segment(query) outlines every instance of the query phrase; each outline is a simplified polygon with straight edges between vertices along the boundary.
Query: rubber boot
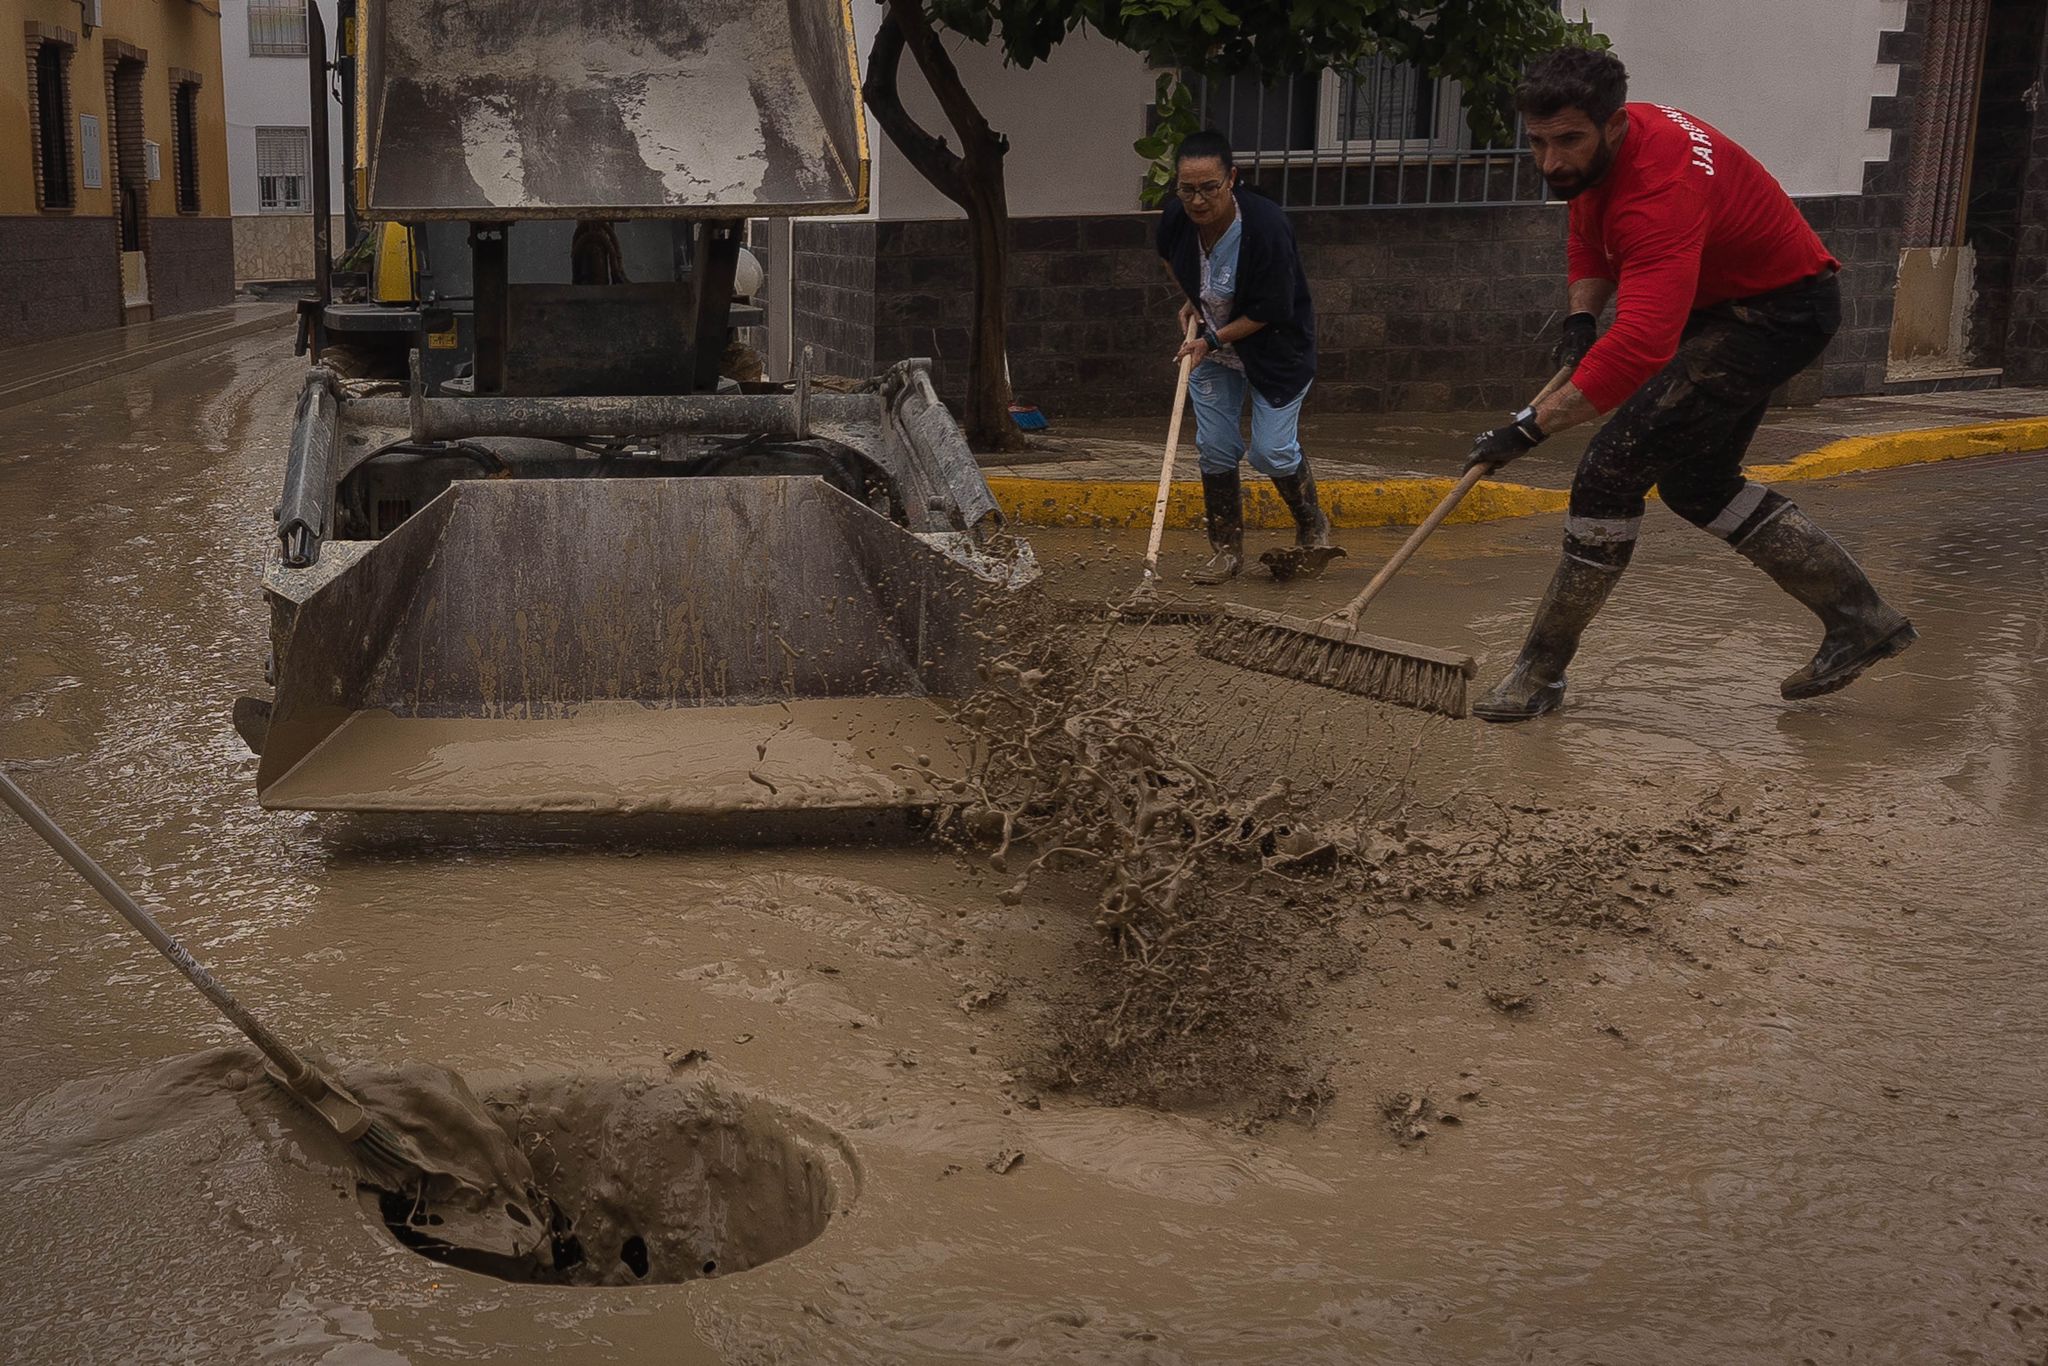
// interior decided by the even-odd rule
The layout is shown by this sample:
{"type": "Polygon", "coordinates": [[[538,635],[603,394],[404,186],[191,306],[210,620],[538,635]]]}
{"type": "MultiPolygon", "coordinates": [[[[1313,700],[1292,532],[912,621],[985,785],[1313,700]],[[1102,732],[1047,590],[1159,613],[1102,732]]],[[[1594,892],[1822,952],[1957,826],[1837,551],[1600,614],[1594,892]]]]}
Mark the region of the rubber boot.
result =
{"type": "Polygon", "coordinates": [[[1260,558],[1276,580],[1284,582],[1295,577],[1317,577],[1332,559],[1342,557],[1346,552],[1332,544],[1330,522],[1320,504],[1313,470],[1305,454],[1292,474],[1270,476],[1276,490],[1292,514],[1297,527],[1294,547],[1265,552],[1260,558]]]}
{"type": "Polygon", "coordinates": [[[1595,565],[1565,554],[1538,608],[1530,632],[1516,663],[1507,676],[1471,708],[1474,715],[1491,722],[1511,722],[1535,718],[1560,706],[1566,689],[1565,669],[1576,651],[1582,633],[1600,609],[1623,571],[1617,567],[1595,565]]]}
{"type": "Polygon", "coordinates": [[[1203,471],[1202,478],[1208,535],[1213,554],[1206,563],[1189,572],[1188,576],[1195,584],[1214,585],[1223,583],[1241,573],[1243,561],[1243,519],[1240,474],[1236,468],[1220,474],[1203,471]]]}
{"type": "Polygon", "coordinates": [[[1307,457],[1303,456],[1292,474],[1271,476],[1273,485],[1293,516],[1297,527],[1296,546],[1305,549],[1331,547],[1330,524],[1320,505],[1314,475],[1307,457]]]}
{"type": "Polygon", "coordinates": [[[1908,618],[1884,602],[1849,553],[1793,504],[1784,509],[1734,547],[1819,618],[1826,633],[1812,660],[1781,682],[1781,695],[1789,701],[1819,696],[1845,687],[1873,664],[1903,652],[1918,639],[1908,618]]]}

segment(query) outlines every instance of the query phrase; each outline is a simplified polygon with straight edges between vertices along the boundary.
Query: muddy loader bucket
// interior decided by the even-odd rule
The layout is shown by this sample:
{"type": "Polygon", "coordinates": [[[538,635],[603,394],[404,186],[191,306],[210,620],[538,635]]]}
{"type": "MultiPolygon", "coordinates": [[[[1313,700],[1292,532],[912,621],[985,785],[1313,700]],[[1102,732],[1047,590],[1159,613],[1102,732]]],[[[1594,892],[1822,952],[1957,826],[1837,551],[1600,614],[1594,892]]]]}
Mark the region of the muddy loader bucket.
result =
{"type": "Polygon", "coordinates": [[[928,543],[815,478],[458,481],[385,539],[330,558],[329,577],[287,610],[277,661],[279,684],[257,779],[265,807],[371,811],[732,813],[923,806],[965,756],[944,704],[973,686],[981,643],[973,623],[984,589],[975,575],[928,543]]]}
{"type": "Polygon", "coordinates": [[[858,211],[866,205],[868,156],[859,101],[851,11],[845,0],[581,0],[576,5],[532,0],[361,0],[360,141],[367,178],[366,212],[372,219],[502,221],[539,218],[734,217],[858,211]]]}

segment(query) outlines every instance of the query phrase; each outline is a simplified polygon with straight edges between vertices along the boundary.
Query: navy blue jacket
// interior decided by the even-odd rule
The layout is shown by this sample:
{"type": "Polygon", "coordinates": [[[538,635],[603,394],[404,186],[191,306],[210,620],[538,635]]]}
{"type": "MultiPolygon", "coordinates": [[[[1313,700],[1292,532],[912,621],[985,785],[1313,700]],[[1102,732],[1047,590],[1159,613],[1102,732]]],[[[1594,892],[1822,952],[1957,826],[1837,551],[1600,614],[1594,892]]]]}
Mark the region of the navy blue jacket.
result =
{"type": "MultiPolygon", "coordinates": [[[[1313,305],[1290,221],[1277,202],[1242,184],[1237,188],[1237,210],[1243,221],[1232,320],[1244,316],[1267,326],[1233,345],[1254,391],[1276,407],[1293,402],[1313,379],[1317,370],[1313,305]]],[[[1197,228],[1178,199],[1168,199],[1157,229],[1157,248],[1191,303],[1200,308],[1201,252],[1197,228]]]]}

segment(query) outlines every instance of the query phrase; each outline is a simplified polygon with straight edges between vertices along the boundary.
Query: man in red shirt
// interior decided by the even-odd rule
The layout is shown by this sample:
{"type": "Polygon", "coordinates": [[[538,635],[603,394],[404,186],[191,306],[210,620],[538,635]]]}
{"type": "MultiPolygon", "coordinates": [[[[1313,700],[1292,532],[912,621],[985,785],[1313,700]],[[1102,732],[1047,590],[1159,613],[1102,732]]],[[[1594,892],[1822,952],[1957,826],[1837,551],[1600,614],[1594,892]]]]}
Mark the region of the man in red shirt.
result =
{"type": "Polygon", "coordinates": [[[1816,696],[1844,687],[1872,664],[1907,649],[1917,637],[1907,618],[1884,603],[1850,555],[1785,497],[1743,477],[1740,464],[1774,390],[1817,359],[1840,324],[1838,267],[1775,179],[1746,151],[1706,123],[1676,108],[1626,101],[1626,70],[1613,54],[1572,47],[1534,61],[1516,93],[1534,156],[1553,193],[1570,201],[1569,313],[1555,357],[1572,382],[1476,441],[1469,464],[1498,469],[1564,428],[1613,412],[1584,455],[1573,481],[1562,558],[1513,670],[1472,710],[1489,721],[1520,721],[1557,708],[1580,636],[1628,563],[1652,486],[1675,513],[1725,540],[1820,618],[1826,632],[1815,658],[1780,685],[1788,700],[1816,696]],[[1613,298],[1615,321],[1596,341],[1597,317],[1613,298]]]}

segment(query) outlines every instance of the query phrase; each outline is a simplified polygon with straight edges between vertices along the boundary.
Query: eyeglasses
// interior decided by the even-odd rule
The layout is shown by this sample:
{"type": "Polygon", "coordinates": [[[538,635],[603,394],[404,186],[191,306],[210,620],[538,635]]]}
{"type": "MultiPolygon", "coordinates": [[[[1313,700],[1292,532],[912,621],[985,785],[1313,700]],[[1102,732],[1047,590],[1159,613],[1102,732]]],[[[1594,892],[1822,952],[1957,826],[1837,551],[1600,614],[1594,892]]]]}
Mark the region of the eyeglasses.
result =
{"type": "Polygon", "coordinates": [[[1182,200],[1191,202],[1215,197],[1227,188],[1224,181],[1211,181],[1198,185],[1191,185],[1184,183],[1177,184],[1176,193],[1182,200]]]}

